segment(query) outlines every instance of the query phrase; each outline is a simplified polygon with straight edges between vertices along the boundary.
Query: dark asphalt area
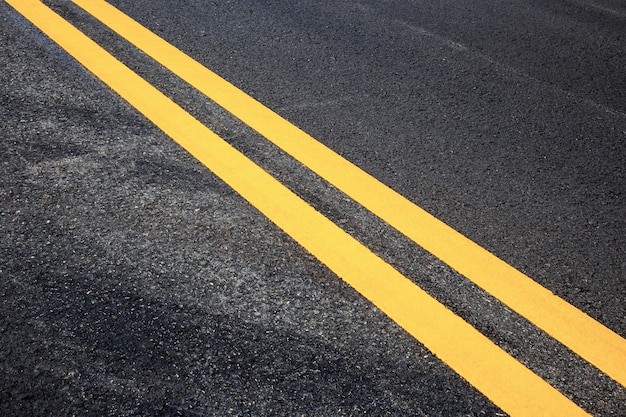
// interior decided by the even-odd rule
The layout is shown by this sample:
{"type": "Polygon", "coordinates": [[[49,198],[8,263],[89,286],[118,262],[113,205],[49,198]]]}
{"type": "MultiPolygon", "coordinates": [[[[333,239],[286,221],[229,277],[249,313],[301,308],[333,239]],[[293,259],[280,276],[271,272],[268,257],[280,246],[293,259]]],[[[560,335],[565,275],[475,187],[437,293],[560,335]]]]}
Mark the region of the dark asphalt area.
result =
{"type": "MultiPolygon", "coordinates": [[[[2,1],[0,18],[0,416],[112,416],[307,415],[502,416],[498,408],[325,267],[2,1]]],[[[181,1],[113,0],[114,5],[389,186],[608,327],[626,338],[626,6],[619,0],[493,1],[181,1]]],[[[244,125],[112,33],[69,1],[51,0],[46,3],[392,265],[590,413],[599,416],[626,416],[626,390],[276,149],[244,125]]]]}

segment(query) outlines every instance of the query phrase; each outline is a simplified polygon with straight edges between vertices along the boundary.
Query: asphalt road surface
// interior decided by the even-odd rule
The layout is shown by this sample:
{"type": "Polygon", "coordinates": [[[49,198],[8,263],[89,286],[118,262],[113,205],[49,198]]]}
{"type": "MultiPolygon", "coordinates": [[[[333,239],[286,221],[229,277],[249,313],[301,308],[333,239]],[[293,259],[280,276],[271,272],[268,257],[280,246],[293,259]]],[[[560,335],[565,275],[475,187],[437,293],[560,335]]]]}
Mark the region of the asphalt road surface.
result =
{"type": "MultiPolygon", "coordinates": [[[[0,18],[0,416],[410,415],[415,416],[500,416],[517,413],[506,410],[347,283],[111,89],[3,0],[0,18]]],[[[626,6],[619,0],[495,1],[183,1],[111,0],[111,4],[345,158],[617,334],[626,338],[626,6]]],[[[70,1],[45,0],[51,8],[421,288],[581,408],[595,416],[626,416],[626,388],[373,214],[166,69],[70,1]]]]}

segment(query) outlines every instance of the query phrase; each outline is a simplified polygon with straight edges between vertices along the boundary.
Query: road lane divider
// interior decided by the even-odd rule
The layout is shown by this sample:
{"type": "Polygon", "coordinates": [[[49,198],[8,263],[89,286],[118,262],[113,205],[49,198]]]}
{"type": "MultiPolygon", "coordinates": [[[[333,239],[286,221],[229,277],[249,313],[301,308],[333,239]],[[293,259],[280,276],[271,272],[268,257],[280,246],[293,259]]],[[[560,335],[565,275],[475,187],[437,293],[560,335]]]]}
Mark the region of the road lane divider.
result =
{"type": "Polygon", "coordinates": [[[458,272],[626,388],[626,340],[612,330],[600,323],[438,219],[333,151],[264,105],[161,38],[104,0],[74,0],[72,1],[111,29],[198,90],[287,153],[370,211],[458,272]]]}
{"type": "Polygon", "coordinates": [[[388,264],[328,219],[150,84],[48,7],[38,0],[4,0],[86,68],[180,145],[296,241],[429,349],[439,358],[511,416],[588,416],[586,412],[388,264]]]}

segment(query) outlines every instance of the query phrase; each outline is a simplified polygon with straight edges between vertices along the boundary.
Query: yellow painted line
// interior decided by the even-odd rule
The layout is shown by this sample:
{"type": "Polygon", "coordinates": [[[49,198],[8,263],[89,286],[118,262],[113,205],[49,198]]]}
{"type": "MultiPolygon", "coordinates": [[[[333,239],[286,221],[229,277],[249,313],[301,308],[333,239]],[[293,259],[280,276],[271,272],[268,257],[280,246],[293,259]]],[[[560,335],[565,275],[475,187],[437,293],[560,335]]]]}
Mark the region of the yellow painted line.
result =
{"type": "Polygon", "coordinates": [[[223,180],[294,239],[384,312],[507,413],[513,416],[587,416],[587,413],[389,265],[309,205],[151,85],[38,0],[5,0],[89,70],[223,180]]]}
{"type": "Polygon", "coordinates": [[[77,4],[120,35],[224,108],[320,176],[457,271],[618,382],[626,387],[626,340],[619,335],[543,287],[524,274],[447,225],[328,148],[262,104],[142,26],[114,7],[102,0],[72,0],[77,4]]]}

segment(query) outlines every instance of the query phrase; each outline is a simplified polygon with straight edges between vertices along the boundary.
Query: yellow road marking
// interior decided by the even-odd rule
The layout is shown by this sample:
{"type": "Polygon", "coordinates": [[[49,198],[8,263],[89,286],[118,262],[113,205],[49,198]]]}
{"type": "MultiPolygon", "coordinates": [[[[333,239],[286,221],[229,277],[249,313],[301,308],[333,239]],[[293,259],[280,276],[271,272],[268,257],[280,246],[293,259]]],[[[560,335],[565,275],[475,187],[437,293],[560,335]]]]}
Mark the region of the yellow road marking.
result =
{"type": "Polygon", "coordinates": [[[194,118],[183,109],[38,0],[5,0],[89,70],[234,189],[288,234],[405,329],[469,382],[505,411],[514,416],[587,416],[588,414],[484,336],[382,260],[194,118]]]}
{"type": "Polygon", "coordinates": [[[102,0],[72,0],[77,4],[120,35],[234,115],[266,138],[389,224],[570,349],[622,385],[626,387],[626,340],[619,335],[543,287],[524,274],[467,238],[328,148],[262,104],[142,26],[114,7],[102,0]]]}

